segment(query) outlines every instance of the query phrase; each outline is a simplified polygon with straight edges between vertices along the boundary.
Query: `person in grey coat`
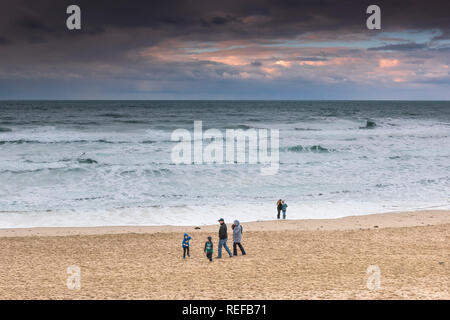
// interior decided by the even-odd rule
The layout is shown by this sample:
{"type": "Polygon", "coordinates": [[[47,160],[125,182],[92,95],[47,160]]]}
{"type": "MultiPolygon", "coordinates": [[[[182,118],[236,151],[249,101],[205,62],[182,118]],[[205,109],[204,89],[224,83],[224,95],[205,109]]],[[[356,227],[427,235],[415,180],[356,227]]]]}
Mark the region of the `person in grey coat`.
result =
{"type": "Polygon", "coordinates": [[[242,255],[246,255],[245,251],[241,243],[242,239],[242,233],[243,229],[238,220],[235,220],[233,226],[232,225],[233,233],[233,253],[236,257],[237,253],[237,247],[238,245],[242,253],[242,255]]]}

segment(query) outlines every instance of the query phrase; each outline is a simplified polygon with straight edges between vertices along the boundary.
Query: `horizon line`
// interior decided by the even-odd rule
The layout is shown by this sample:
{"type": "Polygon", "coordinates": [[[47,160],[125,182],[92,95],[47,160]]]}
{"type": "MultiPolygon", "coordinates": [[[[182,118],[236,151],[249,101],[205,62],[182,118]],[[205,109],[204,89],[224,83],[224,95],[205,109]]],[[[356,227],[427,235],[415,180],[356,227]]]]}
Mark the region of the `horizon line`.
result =
{"type": "Polygon", "coordinates": [[[0,102],[7,101],[417,101],[421,101],[428,102],[426,101],[441,102],[450,102],[450,99],[446,100],[438,99],[34,99],[25,98],[21,99],[0,99],[0,102]]]}

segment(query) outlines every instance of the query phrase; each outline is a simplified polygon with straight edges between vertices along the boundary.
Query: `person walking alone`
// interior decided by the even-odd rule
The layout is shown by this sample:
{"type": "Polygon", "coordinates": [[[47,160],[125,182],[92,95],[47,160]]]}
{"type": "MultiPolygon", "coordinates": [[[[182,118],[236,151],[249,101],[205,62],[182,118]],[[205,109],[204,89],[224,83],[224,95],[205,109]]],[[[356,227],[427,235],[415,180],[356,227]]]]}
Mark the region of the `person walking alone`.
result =
{"type": "Polygon", "coordinates": [[[218,220],[220,224],[219,232],[219,236],[218,253],[217,259],[221,259],[222,257],[222,248],[223,246],[228,253],[231,259],[232,255],[232,254],[228,246],[227,245],[227,237],[228,239],[227,232],[227,227],[225,223],[223,218],[222,218],[218,220]]]}

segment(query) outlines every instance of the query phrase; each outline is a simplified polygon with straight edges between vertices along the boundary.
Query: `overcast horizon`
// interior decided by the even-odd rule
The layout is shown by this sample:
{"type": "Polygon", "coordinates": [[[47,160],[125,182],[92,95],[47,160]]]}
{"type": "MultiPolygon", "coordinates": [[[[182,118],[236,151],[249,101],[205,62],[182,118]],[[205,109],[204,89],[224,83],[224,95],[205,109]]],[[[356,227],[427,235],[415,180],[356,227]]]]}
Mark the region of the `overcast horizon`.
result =
{"type": "Polygon", "coordinates": [[[60,1],[54,0],[24,1],[3,0],[0,15],[0,100],[425,100],[450,101],[450,3],[446,1],[358,1],[301,1],[249,0],[220,2],[203,0],[191,2],[176,0],[154,3],[147,1],[60,1]],[[66,9],[73,3],[81,8],[81,30],[68,30],[66,26],[66,9]],[[381,30],[367,30],[367,6],[375,4],[381,8],[381,30]]]}

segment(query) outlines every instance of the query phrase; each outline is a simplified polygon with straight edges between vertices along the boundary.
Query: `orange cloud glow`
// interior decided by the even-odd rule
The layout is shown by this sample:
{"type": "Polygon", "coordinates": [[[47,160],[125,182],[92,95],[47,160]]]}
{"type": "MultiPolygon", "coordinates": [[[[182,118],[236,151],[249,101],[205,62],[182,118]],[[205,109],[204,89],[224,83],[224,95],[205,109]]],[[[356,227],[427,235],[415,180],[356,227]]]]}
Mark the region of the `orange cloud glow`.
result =
{"type": "Polygon", "coordinates": [[[328,64],[328,61],[302,61],[298,63],[300,64],[298,65],[305,66],[303,65],[314,66],[324,66],[328,64]]]}
{"type": "Polygon", "coordinates": [[[380,59],[379,62],[379,66],[382,68],[388,68],[397,66],[399,64],[399,60],[397,59],[380,59]]]}
{"type": "Polygon", "coordinates": [[[291,62],[282,60],[278,60],[280,61],[276,61],[275,64],[280,65],[284,67],[289,68],[291,67],[291,62]]]}

